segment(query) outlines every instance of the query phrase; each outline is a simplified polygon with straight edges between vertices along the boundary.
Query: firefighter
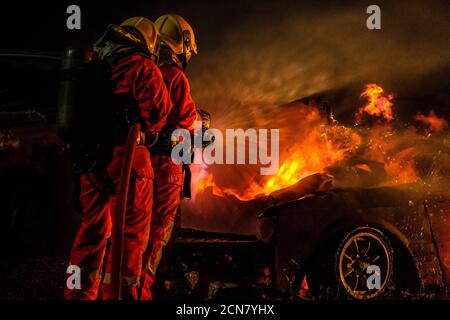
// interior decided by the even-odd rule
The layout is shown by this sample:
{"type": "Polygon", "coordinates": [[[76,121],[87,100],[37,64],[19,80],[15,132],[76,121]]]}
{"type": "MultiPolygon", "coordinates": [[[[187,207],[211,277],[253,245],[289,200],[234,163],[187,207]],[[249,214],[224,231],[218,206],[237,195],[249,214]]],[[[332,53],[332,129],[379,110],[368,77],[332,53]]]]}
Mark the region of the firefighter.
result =
{"type": "Polygon", "coordinates": [[[166,125],[158,142],[153,148],[151,159],[155,174],[154,196],[153,213],[151,219],[150,235],[148,245],[144,256],[140,292],[140,297],[143,301],[152,299],[151,288],[155,279],[155,274],[162,255],[163,250],[170,238],[174,225],[174,221],[182,198],[183,170],[182,165],[174,163],[171,158],[171,133],[176,129],[182,128],[193,132],[195,120],[201,120],[201,116],[196,110],[195,104],[190,94],[190,88],[188,80],[184,72],[193,54],[197,54],[197,47],[193,30],[186,20],[179,15],[168,14],[160,17],[155,21],[161,41],[159,55],[159,66],[172,101],[173,107],[168,116],[166,125]]]}
{"type": "MultiPolygon", "coordinates": [[[[150,20],[140,17],[135,17],[127,20],[118,26],[110,25],[105,33],[93,47],[99,58],[110,62],[110,71],[114,97],[121,118],[126,125],[130,117],[136,117],[142,124],[142,135],[135,152],[132,175],[130,182],[124,228],[122,279],[122,299],[137,299],[137,290],[141,276],[142,256],[147,244],[152,204],[154,175],[148,150],[144,142],[144,136],[152,136],[164,126],[168,112],[171,108],[171,102],[160,71],[154,60],[157,47],[157,29],[150,20]]],[[[78,266],[81,270],[81,289],[65,289],[65,299],[98,299],[101,281],[103,276],[102,297],[108,299],[108,285],[111,277],[108,272],[110,264],[106,267],[106,273],[102,275],[107,253],[107,242],[111,235],[113,210],[116,201],[115,188],[119,179],[125,150],[126,133],[124,137],[119,137],[112,149],[112,155],[103,167],[82,174],[80,179],[81,189],[79,197],[82,211],[81,225],[71,251],[70,264],[78,266]]],[[[118,132],[127,132],[127,128],[118,128],[118,132]]]]}

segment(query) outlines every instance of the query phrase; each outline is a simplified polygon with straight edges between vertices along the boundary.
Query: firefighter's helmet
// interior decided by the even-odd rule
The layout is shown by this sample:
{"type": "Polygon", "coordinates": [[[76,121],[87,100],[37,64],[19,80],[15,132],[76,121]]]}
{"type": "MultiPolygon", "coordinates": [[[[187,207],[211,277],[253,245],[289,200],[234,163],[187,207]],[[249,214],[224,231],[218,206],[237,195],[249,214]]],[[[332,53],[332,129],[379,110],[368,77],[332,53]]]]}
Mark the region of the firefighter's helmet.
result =
{"type": "Polygon", "coordinates": [[[143,17],[132,17],[122,22],[119,27],[114,27],[115,31],[125,38],[137,44],[146,50],[151,54],[156,54],[157,48],[158,32],[156,27],[154,23],[148,19],[143,17]]]}
{"type": "Polygon", "coordinates": [[[197,54],[197,46],[193,30],[189,23],[181,16],[174,14],[167,14],[158,18],[155,22],[155,24],[158,30],[161,41],[169,47],[176,56],[185,56],[186,61],[189,61],[193,53],[197,54]]]}

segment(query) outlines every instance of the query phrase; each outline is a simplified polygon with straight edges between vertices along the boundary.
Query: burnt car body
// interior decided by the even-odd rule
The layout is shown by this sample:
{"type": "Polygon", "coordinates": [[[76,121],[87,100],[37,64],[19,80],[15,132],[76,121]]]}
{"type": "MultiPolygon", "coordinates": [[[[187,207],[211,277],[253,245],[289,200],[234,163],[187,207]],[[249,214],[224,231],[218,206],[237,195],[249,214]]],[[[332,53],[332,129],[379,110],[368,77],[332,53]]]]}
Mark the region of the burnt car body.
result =
{"type": "Polygon", "coordinates": [[[286,195],[284,202],[275,206],[266,202],[264,197],[245,202],[227,199],[230,216],[236,208],[242,208],[242,214],[247,218],[259,208],[265,207],[258,217],[259,230],[255,246],[261,243],[267,245],[256,256],[266,255],[271,262],[272,282],[283,297],[296,297],[316,299],[338,299],[342,298],[361,299],[388,298],[398,299],[411,298],[448,298],[450,263],[450,211],[448,139],[433,139],[424,138],[401,140],[395,147],[397,151],[410,150],[413,145],[415,152],[408,159],[414,161],[417,167],[416,175],[412,180],[418,182],[408,184],[388,180],[384,164],[355,156],[324,170],[333,177],[331,184],[315,181],[321,174],[311,175],[280,191],[286,195]],[[368,281],[370,277],[369,270],[379,272],[380,287],[369,288],[368,281]],[[309,289],[306,296],[302,296],[302,287],[309,289]]]}
{"type": "Polygon", "coordinates": [[[393,291],[414,292],[424,297],[429,293],[447,296],[450,277],[450,199],[443,183],[441,188],[424,183],[386,187],[335,189],[328,192],[309,195],[300,199],[270,208],[260,216],[261,230],[261,239],[274,247],[274,267],[276,271],[276,283],[279,290],[297,292],[301,280],[305,275],[314,297],[335,297],[339,297],[339,289],[347,296],[359,299],[369,299],[379,294],[370,294],[359,288],[344,290],[342,268],[349,267],[348,273],[352,273],[353,261],[346,257],[339,259],[339,254],[346,255],[350,253],[342,253],[345,246],[349,247],[349,235],[357,236],[352,238],[361,251],[357,256],[370,256],[374,246],[364,249],[359,248],[367,235],[376,235],[370,241],[384,243],[385,255],[390,261],[389,270],[381,270],[382,276],[387,282],[383,294],[393,291]],[[329,290],[324,295],[324,289],[329,290]]]}

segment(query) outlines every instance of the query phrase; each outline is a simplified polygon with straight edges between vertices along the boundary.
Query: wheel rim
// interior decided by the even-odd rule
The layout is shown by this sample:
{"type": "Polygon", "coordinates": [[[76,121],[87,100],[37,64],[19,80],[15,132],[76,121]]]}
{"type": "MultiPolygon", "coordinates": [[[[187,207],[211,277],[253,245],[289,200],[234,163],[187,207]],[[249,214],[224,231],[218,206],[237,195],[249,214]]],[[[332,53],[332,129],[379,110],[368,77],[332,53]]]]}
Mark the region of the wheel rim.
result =
{"type": "Polygon", "coordinates": [[[366,231],[360,231],[346,240],[339,255],[338,265],[339,267],[339,278],[346,291],[354,298],[362,300],[372,299],[382,294],[388,285],[391,276],[392,266],[392,257],[390,247],[385,240],[375,233],[366,231]],[[380,269],[380,285],[379,289],[369,289],[367,282],[368,278],[374,273],[367,273],[367,270],[370,265],[377,265],[380,269]]]}

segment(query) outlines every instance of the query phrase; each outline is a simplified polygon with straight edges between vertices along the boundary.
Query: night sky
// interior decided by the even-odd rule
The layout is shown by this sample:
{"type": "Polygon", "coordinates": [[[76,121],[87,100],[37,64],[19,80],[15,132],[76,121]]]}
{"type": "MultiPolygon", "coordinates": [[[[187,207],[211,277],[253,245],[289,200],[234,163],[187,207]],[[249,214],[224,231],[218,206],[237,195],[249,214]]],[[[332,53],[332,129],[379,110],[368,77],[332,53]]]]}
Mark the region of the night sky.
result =
{"type": "MultiPolygon", "coordinates": [[[[72,1],[17,1],[2,4],[0,15],[1,50],[24,50],[58,51],[67,46],[87,47],[101,35],[106,26],[136,15],[145,16],[153,20],[163,13],[177,13],[185,17],[195,30],[200,54],[193,59],[188,71],[193,95],[199,105],[215,113],[221,127],[241,124],[230,110],[247,110],[246,120],[253,115],[255,108],[265,110],[284,103],[325,92],[353,86],[358,90],[349,94],[353,97],[360,91],[364,83],[375,82],[400,95],[423,94],[438,95],[447,90],[450,61],[449,22],[450,5],[449,1],[375,1],[268,1],[246,0],[232,1],[182,0],[160,1],[72,1]],[[369,31],[366,27],[366,6],[377,3],[382,9],[382,30],[369,31]],[[78,4],[82,11],[82,30],[66,30],[66,9],[69,4],[78,4]]],[[[351,112],[357,100],[333,101],[339,113],[351,112]]],[[[438,101],[430,104],[442,104],[438,101]]]]}

